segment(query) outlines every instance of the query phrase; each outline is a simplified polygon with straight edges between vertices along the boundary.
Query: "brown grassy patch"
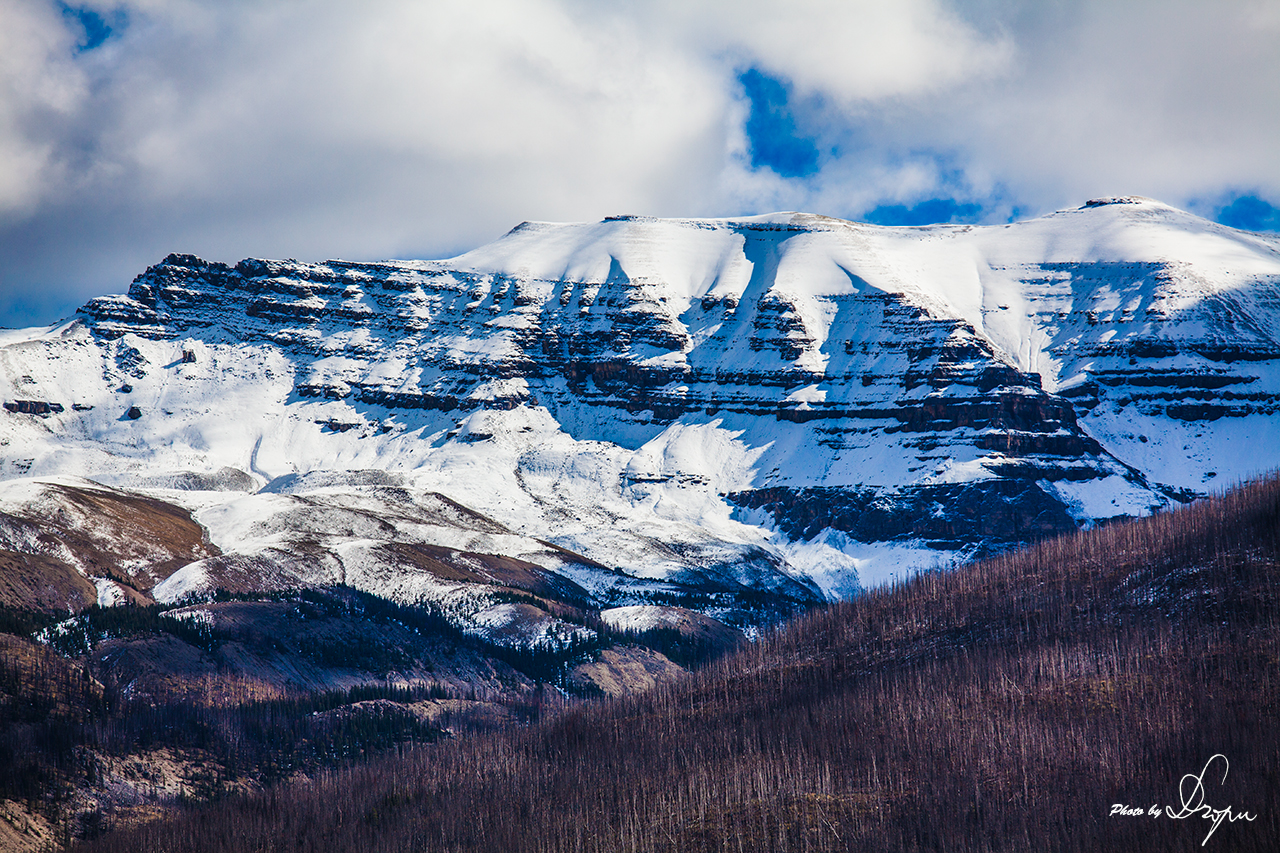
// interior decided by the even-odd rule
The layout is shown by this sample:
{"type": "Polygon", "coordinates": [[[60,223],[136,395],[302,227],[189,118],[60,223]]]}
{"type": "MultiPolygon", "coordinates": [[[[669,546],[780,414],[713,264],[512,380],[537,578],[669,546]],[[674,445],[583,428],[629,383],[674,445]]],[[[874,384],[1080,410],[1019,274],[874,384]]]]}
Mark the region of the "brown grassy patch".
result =
{"type": "Polygon", "coordinates": [[[43,613],[78,611],[97,603],[97,593],[95,585],[73,568],[58,560],[41,555],[32,555],[0,550],[0,607],[37,611],[43,613]]]}

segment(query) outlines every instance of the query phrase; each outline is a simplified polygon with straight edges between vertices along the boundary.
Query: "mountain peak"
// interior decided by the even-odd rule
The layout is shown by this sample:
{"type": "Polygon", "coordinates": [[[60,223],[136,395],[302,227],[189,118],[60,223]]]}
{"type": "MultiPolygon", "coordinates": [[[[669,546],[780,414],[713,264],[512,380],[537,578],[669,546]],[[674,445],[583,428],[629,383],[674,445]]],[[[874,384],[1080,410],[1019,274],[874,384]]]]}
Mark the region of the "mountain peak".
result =
{"type": "Polygon", "coordinates": [[[618,216],[594,223],[523,223],[495,242],[448,260],[309,263],[247,259],[233,266],[174,253],[136,278],[127,296],[99,297],[82,308],[80,332],[8,337],[4,475],[72,473],[125,485],[147,482],[158,472],[239,470],[259,484],[307,471],[379,468],[595,561],[649,577],[697,576],[740,585],[816,584],[828,595],[847,594],[896,572],[1156,508],[1280,464],[1260,448],[1280,447],[1280,261],[1274,241],[1213,225],[1150,200],[1121,196],[1009,226],[879,227],[795,212],[710,220],[618,216]]]}
{"type": "Polygon", "coordinates": [[[1165,207],[1169,206],[1150,198],[1132,195],[1126,196],[1110,196],[1095,198],[1086,202],[1080,209],[1117,205],[1153,205],[1165,207]]]}

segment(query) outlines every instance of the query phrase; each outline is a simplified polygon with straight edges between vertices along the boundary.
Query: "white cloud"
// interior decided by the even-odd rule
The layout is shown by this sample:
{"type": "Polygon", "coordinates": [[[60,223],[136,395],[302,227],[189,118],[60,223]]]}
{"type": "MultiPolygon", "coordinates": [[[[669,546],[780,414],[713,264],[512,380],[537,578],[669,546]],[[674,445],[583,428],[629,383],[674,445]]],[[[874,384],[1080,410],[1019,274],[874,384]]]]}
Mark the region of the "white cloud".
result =
{"type": "Polygon", "coordinates": [[[1006,183],[1028,203],[1057,206],[1095,195],[1129,191],[1177,203],[1224,186],[1261,187],[1280,195],[1280,159],[1274,155],[1280,139],[1280,31],[1272,2],[1106,2],[1089,0],[1026,22],[1021,37],[1025,42],[1015,75],[976,92],[960,109],[971,109],[972,121],[960,121],[963,142],[977,164],[990,173],[1006,175],[1006,183]]]}
{"type": "Polygon", "coordinates": [[[83,102],[85,95],[84,76],[69,58],[76,40],[52,5],[34,0],[0,0],[0,217],[26,211],[36,204],[49,177],[60,123],[83,102]]]}
{"type": "Polygon", "coordinates": [[[112,151],[155,200],[226,197],[231,190],[268,206],[281,190],[303,202],[340,211],[359,203],[383,237],[364,236],[384,250],[415,237],[415,229],[438,227],[494,208],[505,224],[518,208],[530,215],[564,216],[613,196],[633,204],[652,204],[674,189],[663,173],[672,166],[689,170],[691,160],[713,163],[723,147],[721,113],[727,95],[697,67],[680,56],[653,54],[628,34],[587,32],[554,3],[492,0],[484,4],[292,3],[221,15],[208,30],[180,32],[180,21],[157,20],[169,43],[140,46],[155,74],[140,73],[120,82],[116,147],[112,151]]]}
{"type": "MultiPolygon", "coordinates": [[[[942,94],[932,94],[865,113],[865,126],[851,125],[869,142],[859,155],[872,164],[906,164],[914,152],[937,153],[958,176],[939,174],[934,185],[900,189],[893,199],[927,198],[931,192],[946,195],[957,179],[979,199],[993,190],[1036,213],[1078,203],[1093,196],[1123,193],[1147,195],[1180,205],[1231,189],[1260,190],[1280,201],[1280,60],[1280,17],[1275,2],[1226,2],[1222,3],[1085,0],[1069,4],[971,4],[984,12],[987,26],[1002,25],[1018,46],[1004,72],[973,79],[942,94]]],[[[843,164],[840,168],[867,171],[867,162],[843,164]]]]}
{"type": "Polygon", "coordinates": [[[0,308],[63,311],[92,293],[119,289],[144,265],[175,249],[232,261],[248,255],[312,258],[434,255],[472,247],[524,219],[591,219],[622,211],[663,215],[731,215],[786,207],[853,216],[884,200],[908,202],[936,195],[1001,193],[1006,202],[1041,211],[1103,193],[1137,192],[1177,203],[1236,187],[1280,194],[1280,14],[1274,1],[1018,3],[1013,0],[788,0],[634,0],[477,0],[471,3],[319,0],[127,0],[89,4],[107,16],[123,11],[130,25],[99,48],[77,54],[75,24],[50,0],[0,0],[0,308]],[[803,127],[818,136],[823,158],[819,174],[792,181],[749,167],[737,73],[751,65],[793,83],[803,127]]]}
{"type": "Polygon", "coordinates": [[[342,2],[227,3],[187,1],[122,4],[131,23],[121,38],[72,60],[75,37],[49,3],[25,2],[19,9],[48,49],[6,63],[2,114],[35,114],[52,97],[23,81],[89,80],[92,96],[58,101],[68,114],[54,132],[1,137],[7,227],[0,223],[0,282],[12,291],[42,275],[89,278],[85,292],[126,280],[139,260],[179,248],[233,260],[245,254],[370,257],[467,248],[527,218],[595,218],[622,210],[705,213],[716,194],[726,143],[725,115],[733,96],[713,65],[694,55],[645,44],[636,28],[594,26],[553,0],[488,0],[482,3],[342,2]]]}
{"type": "Polygon", "coordinates": [[[791,0],[706,0],[697,4],[668,0],[659,6],[664,21],[682,24],[691,49],[718,49],[726,54],[763,67],[790,80],[803,93],[822,93],[846,106],[853,102],[891,97],[905,97],[942,90],[965,81],[999,72],[1010,60],[1012,44],[1000,33],[984,37],[943,3],[933,0],[791,0]]]}

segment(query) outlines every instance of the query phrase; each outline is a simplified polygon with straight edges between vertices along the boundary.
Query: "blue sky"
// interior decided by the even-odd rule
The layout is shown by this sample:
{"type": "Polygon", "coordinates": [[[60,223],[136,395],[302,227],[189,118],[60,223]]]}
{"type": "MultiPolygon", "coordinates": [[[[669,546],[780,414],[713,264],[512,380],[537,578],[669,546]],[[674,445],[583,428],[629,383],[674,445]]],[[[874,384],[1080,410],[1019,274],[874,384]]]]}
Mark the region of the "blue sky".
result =
{"type": "Polygon", "coordinates": [[[754,169],[768,168],[783,178],[802,178],[819,173],[818,139],[808,137],[799,127],[790,102],[793,96],[789,85],[756,68],[749,68],[737,76],[748,105],[748,112],[743,128],[748,144],[750,166],[754,169]]]}
{"type": "Polygon", "coordinates": [[[684,0],[479,0],[463,5],[386,0],[277,0],[269,4],[195,0],[117,0],[82,3],[0,0],[0,325],[52,323],[95,294],[124,291],[135,274],[173,250],[232,262],[246,256],[322,258],[444,257],[481,245],[523,220],[593,220],[621,212],[665,216],[732,216],[791,209],[888,224],[1010,221],[1080,204],[1099,195],[1144,194],[1242,229],[1280,229],[1280,5],[1272,0],[1072,0],[1037,4],[1015,0],[684,0]]]}
{"type": "Polygon", "coordinates": [[[1280,209],[1256,195],[1250,193],[1237,196],[1224,204],[1216,205],[1212,215],[1215,220],[1231,227],[1254,231],[1280,232],[1280,209]]]}
{"type": "Polygon", "coordinates": [[[122,31],[127,28],[127,20],[122,12],[111,14],[92,8],[58,3],[57,5],[70,29],[80,35],[75,48],[77,54],[93,50],[103,45],[113,32],[118,30],[122,31]]]}

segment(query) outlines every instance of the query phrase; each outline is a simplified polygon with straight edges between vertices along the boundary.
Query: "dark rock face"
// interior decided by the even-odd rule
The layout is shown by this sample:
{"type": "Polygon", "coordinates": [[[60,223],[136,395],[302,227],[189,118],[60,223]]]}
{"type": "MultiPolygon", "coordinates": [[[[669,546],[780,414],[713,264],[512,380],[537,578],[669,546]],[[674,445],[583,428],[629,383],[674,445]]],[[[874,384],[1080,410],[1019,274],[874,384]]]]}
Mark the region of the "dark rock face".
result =
{"type": "MultiPolygon", "coordinates": [[[[1042,393],[1040,378],[1007,365],[973,327],[961,320],[935,320],[897,294],[875,291],[831,298],[845,326],[857,326],[863,337],[823,343],[844,350],[824,369],[804,366],[802,356],[817,348],[793,302],[771,290],[752,303],[703,299],[678,316],[643,283],[631,281],[618,267],[605,282],[552,281],[551,299],[539,300],[533,290],[548,282],[524,281],[443,267],[409,271],[387,264],[241,262],[234,268],[173,254],[135,280],[128,297],[104,297],[90,302],[81,312],[98,334],[110,339],[126,333],[164,339],[192,333],[246,340],[268,340],[298,354],[330,355],[319,335],[327,328],[365,328],[378,342],[352,354],[371,361],[382,348],[410,342],[417,360],[441,378],[410,391],[362,382],[299,382],[299,394],[340,399],[356,393],[366,402],[397,408],[458,408],[476,381],[497,378],[562,380],[568,392],[557,395],[568,406],[583,401],[631,412],[650,411],[659,422],[697,411],[734,411],[793,419],[894,418],[910,431],[936,430],[940,421],[949,427],[1054,428],[1072,421],[1072,408],[1042,393]],[[477,358],[443,350],[434,340],[448,332],[502,339],[511,345],[498,357],[477,358]],[[798,407],[779,399],[781,390],[819,381],[841,389],[838,399],[798,407]],[[905,403],[874,389],[877,382],[936,391],[963,385],[959,396],[905,403]],[[739,370],[728,355],[740,343],[778,363],[739,370]],[[490,319],[514,312],[535,321],[514,332],[489,332],[490,319]],[[688,327],[715,325],[719,330],[700,348],[691,348],[688,327]],[[676,355],[674,359],[652,358],[654,349],[676,355]]],[[[137,357],[126,351],[122,363],[137,371],[137,357]]]]}
{"type": "Polygon", "coordinates": [[[1076,530],[1077,524],[1058,500],[1030,481],[1002,479],[973,483],[937,485],[886,493],[867,490],[816,487],[799,489],[769,488],[729,494],[728,498],[741,507],[767,510],[790,536],[799,539],[813,538],[827,528],[843,531],[859,541],[872,542],[918,538],[942,550],[962,549],[979,540],[986,551],[1076,530]]]}
{"type": "Polygon", "coordinates": [[[32,400],[16,400],[3,403],[7,412],[40,415],[46,415],[60,413],[64,411],[63,405],[55,402],[32,400]]]}

